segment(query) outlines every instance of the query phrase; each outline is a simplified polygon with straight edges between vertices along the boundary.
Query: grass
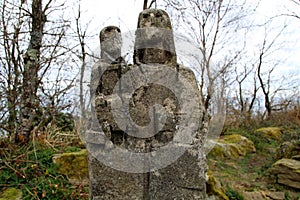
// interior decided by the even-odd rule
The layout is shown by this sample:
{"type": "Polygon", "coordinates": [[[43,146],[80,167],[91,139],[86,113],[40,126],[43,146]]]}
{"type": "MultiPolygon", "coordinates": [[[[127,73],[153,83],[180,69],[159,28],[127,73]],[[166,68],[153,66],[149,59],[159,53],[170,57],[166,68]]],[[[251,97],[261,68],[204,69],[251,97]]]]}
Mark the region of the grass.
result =
{"type": "Polygon", "coordinates": [[[244,200],[244,198],[237,190],[233,189],[229,186],[227,186],[225,193],[229,198],[231,200],[244,200]]]}
{"type": "MultiPolygon", "coordinates": [[[[31,199],[57,199],[61,200],[78,199],[88,199],[88,187],[80,185],[72,185],[67,178],[57,172],[57,167],[52,161],[53,154],[64,152],[75,152],[80,150],[83,146],[78,141],[75,134],[70,135],[69,139],[63,134],[56,133],[49,138],[55,140],[55,142],[46,143],[36,140],[25,146],[11,145],[7,139],[0,139],[0,194],[7,188],[16,188],[21,190],[23,195],[24,200],[31,199]]],[[[227,130],[226,134],[239,134],[244,136],[253,141],[257,151],[255,154],[248,154],[240,159],[230,160],[223,159],[217,160],[208,159],[209,168],[225,188],[227,196],[231,199],[243,199],[239,191],[273,190],[285,192],[285,200],[296,199],[300,199],[299,192],[275,183],[275,180],[270,181],[268,170],[275,161],[276,148],[278,148],[283,141],[300,140],[300,127],[284,127],[283,137],[280,141],[263,139],[254,133],[254,128],[242,128],[227,130]],[[275,153],[270,152],[275,151],[275,153]]]]}
{"type": "Polygon", "coordinates": [[[239,159],[222,159],[214,160],[208,157],[208,162],[209,168],[213,173],[213,174],[221,184],[227,186],[225,188],[227,196],[231,199],[242,199],[237,193],[240,191],[278,191],[285,192],[286,196],[285,199],[297,200],[300,199],[299,191],[276,183],[276,179],[272,176],[270,176],[269,170],[277,158],[276,154],[278,149],[283,142],[300,139],[300,127],[284,127],[284,131],[281,140],[272,140],[264,139],[255,134],[254,130],[250,128],[248,129],[244,128],[227,130],[226,134],[239,134],[244,136],[253,141],[256,148],[256,153],[251,153],[239,159]]]}
{"type": "MultiPolygon", "coordinates": [[[[24,146],[18,146],[11,144],[9,144],[2,148],[0,152],[0,160],[2,167],[0,167],[0,194],[4,189],[11,188],[16,188],[22,190],[23,198],[24,200],[41,199],[58,199],[62,200],[73,199],[88,199],[88,188],[84,186],[75,186],[71,185],[67,178],[57,173],[57,166],[52,161],[53,155],[58,152],[43,144],[36,143],[35,145],[31,144],[24,146]]],[[[68,151],[73,151],[78,150],[78,147],[70,147],[68,151]]]]}

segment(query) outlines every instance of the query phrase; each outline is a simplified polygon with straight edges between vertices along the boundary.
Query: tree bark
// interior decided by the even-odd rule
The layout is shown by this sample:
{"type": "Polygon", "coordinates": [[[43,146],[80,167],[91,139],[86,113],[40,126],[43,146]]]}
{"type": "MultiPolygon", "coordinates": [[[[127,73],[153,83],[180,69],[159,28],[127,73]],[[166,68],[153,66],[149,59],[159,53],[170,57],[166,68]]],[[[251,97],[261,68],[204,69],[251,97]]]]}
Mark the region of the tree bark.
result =
{"type": "Polygon", "coordinates": [[[43,33],[44,26],[46,22],[46,16],[44,12],[42,4],[42,0],[32,0],[31,26],[30,37],[30,42],[27,51],[23,57],[24,61],[23,81],[21,99],[21,121],[19,134],[22,136],[16,138],[17,142],[28,142],[30,138],[30,134],[33,129],[34,125],[34,119],[36,115],[35,111],[38,106],[37,95],[37,91],[40,84],[38,73],[40,66],[40,61],[43,33]]]}
{"type": "Polygon", "coordinates": [[[144,10],[148,9],[147,8],[148,0],[144,0],[143,9],[144,10]]]}

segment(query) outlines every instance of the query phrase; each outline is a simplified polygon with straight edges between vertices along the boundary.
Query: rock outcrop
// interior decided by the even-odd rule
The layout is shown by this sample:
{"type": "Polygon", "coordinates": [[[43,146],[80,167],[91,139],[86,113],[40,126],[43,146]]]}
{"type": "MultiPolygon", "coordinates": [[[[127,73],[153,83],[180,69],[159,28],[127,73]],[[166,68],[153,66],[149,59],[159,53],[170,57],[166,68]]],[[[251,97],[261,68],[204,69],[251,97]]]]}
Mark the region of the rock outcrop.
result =
{"type": "Polygon", "coordinates": [[[2,194],[0,194],[0,200],[22,200],[22,191],[18,189],[14,188],[9,188],[5,190],[4,190],[2,194]]]}
{"type": "Polygon", "coordinates": [[[300,154],[300,141],[296,140],[291,140],[293,141],[287,141],[281,144],[279,148],[277,150],[276,157],[277,159],[286,158],[297,158],[300,154]]]}
{"type": "Polygon", "coordinates": [[[243,196],[245,200],[255,200],[253,199],[258,200],[266,200],[266,196],[260,191],[255,191],[251,192],[243,192],[243,196]]]}
{"type": "Polygon", "coordinates": [[[248,153],[252,153],[256,152],[255,146],[254,145],[252,141],[245,137],[238,134],[233,134],[231,135],[226,135],[217,140],[212,140],[208,141],[209,145],[214,145],[213,149],[209,152],[208,156],[214,158],[238,158],[244,156],[248,153]]]}
{"type": "Polygon", "coordinates": [[[208,169],[207,176],[206,185],[206,189],[208,197],[208,199],[223,200],[228,200],[230,199],[226,196],[224,188],[223,189],[221,185],[213,175],[211,171],[209,170],[208,169]]]}
{"type": "Polygon", "coordinates": [[[291,159],[284,159],[286,158],[279,160],[275,163],[273,165],[270,170],[271,174],[275,175],[277,178],[278,183],[288,186],[293,188],[300,189],[300,161],[291,159]]]}
{"type": "Polygon", "coordinates": [[[278,127],[262,127],[264,128],[260,128],[256,130],[255,129],[255,134],[258,134],[256,135],[261,136],[266,139],[279,140],[281,139],[282,135],[282,128],[278,127]]]}
{"type": "Polygon", "coordinates": [[[245,200],[285,200],[285,193],[283,192],[277,192],[261,191],[253,191],[251,192],[243,192],[243,196],[245,200]]]}
{"type": "Polygon", "coordinates": [[[82,151],[68,153],[58,154],[54,155],[53,160],[53,162],[57,164],[58,168],[57,167],[58,172],[66,176],[71,183],[77,185],[87,185],[88,183],[88,170],[87,151],[85,150],[80,150],[82,151]]]}

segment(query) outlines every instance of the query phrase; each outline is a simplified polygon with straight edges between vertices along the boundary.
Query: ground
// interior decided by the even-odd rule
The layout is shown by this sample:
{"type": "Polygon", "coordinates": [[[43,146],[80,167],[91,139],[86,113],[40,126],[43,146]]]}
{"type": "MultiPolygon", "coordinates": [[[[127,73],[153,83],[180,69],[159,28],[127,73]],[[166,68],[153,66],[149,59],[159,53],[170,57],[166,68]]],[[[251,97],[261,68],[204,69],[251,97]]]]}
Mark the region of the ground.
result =
{"type": "MultiPolygon", "coordinates": [[[[80,200],[88,199],[88,185],[72,185],[67,176],[59,173],[57,164],[53,164],[53,156],[58,153],[79,151],[84,147],[80,141],[72,139],[71,143],[61,142],[48,144],[49,140],[45,143],[37,141],[26,146],[18,146],[11,144],[5,139],[0,139],[1,148],[0,149],[0,162],[2,163],[0,167],[0,196],[7,188],[14,188],[22,190],[24,200],[29,199],[82,199],[80,200]]],[[[284,200],[295,200],[300,199],[300,191],[276,183],[276,178],[270,174],[269,170],[273,163],[277,160],[278,149],[283,142],[293,140],[300,140],[300,127],[296,129],[285,129],[280,140],[265,139],[261,138],[259,134],[255,134],[255,131],[235,130],[229,130],[224,134],[240,134],[248,138],[255,143],[256,152],[249,153],[239,158],[224,158],[220,159],[208,157],[208,165],[210,170],[216,179],[220,182],[229,198],[238,200],[242,199],[243,192],[252,192],[257,191],[261,193],[276,192],[285,196],[284,200]]]]}
{"type": "Polygon", "coordinates": [[[298,129],[296,132],[292,132],[293,135],[286,135],[280,140],[265,140],[257,137],[258,135],[240,132],[246,136],[254,141],[257,151],[254,153],[249,153],[243,157],[232,159],[233,158],[220,159],[212,158],[208,155],[208,164],[209,168],[213,173],[215,177],[221,184],[226,190],[234,190],[242,194],[245,192],[251,192],[258,191],[262,193],[275,192],[281,192],[285,194],[285,200],[300,199],[300,191],[286,186],[282,185],[276,183],[276,178],[270,173],[269,169],[275,162],[278,158],[276,158],[276,154],[279,147],[282,142],[287,141],[293,138],[299,138],[300,133],[298,129]]]}

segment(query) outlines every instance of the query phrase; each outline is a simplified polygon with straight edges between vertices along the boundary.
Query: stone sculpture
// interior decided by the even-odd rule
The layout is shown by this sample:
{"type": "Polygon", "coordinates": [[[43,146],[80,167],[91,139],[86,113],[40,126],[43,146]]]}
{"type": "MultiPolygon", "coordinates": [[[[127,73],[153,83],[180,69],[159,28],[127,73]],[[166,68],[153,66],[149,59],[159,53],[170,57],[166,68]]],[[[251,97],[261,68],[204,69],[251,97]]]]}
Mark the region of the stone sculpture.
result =
{"type": "Polygon", "coordinates": [[[164,10],[148,9],[140,13],[134,48],[134,65],[127,65],[121,57],[121,32],[119,28],[112,26],[104,28],[100,33],[101,49],[101,60],[94,65],[91,80],[91,93],[94,116],[91,129],[86,132],[87,147],[89,154],[90,198],[95,199],[205,199],[205,175],[206,169],[204,145],[204,137],[199,124],[203,112],[196,80],[191,70],[177,64],[173,33],[169,16],[164,10]]]}

